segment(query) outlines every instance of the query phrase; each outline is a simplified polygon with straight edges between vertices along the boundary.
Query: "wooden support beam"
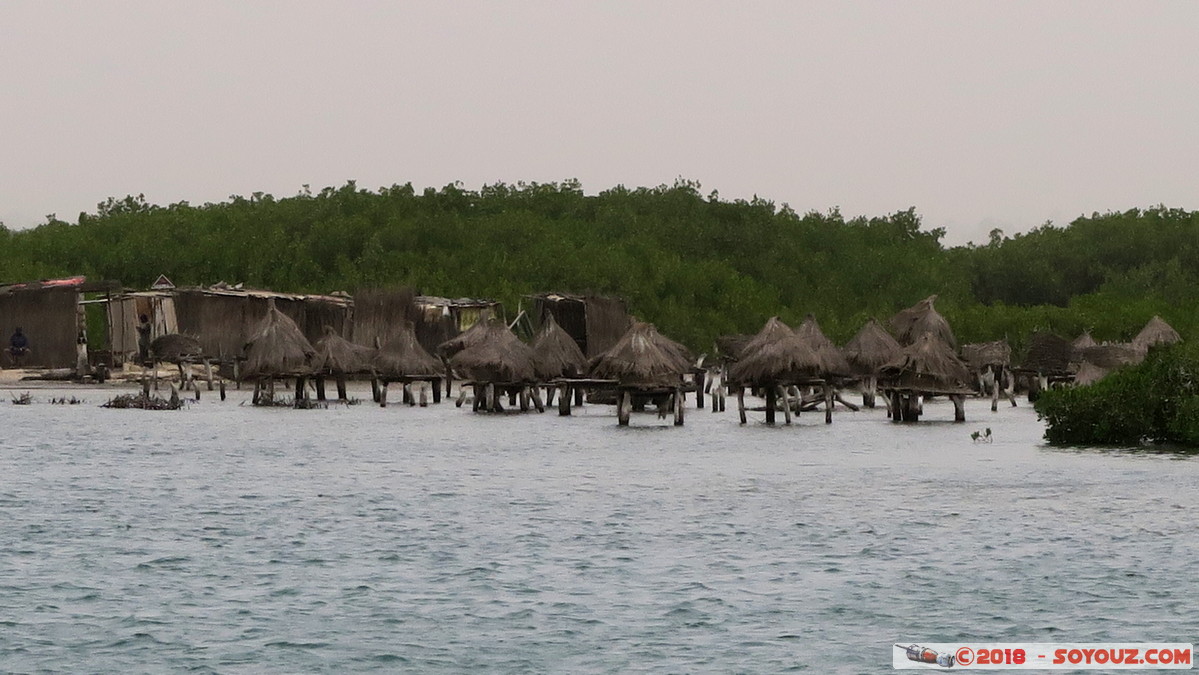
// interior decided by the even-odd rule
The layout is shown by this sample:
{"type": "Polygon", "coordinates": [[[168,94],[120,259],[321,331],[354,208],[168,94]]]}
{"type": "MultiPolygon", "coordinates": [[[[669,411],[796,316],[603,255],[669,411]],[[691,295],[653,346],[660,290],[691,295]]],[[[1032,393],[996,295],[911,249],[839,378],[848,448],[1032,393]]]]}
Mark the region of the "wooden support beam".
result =
{"type": "Polygon", "coordinates": [[[435,378],[426,382],[432,391],[432,400],[434,404],[440,404],[442,396],[441,383],[441,378],[435,378]]]}
{"type": "Polygon", "coordinates": [[[783,406],[784,418],[784,422],[787,426],[792,424],[792,403],[788,395],[786,387],[782,386],[777,387],[783,406]]]}
{"type": "Polygon", "coordinates": [[[823,386],[823,390],[825,413],[825,424],[832,424],[832,416],[834,401],[834,391],[832,385],[826,382],[823,386]]]}
{"type": "Polygon", "coordinates": [[[343,401],[348,400],[346,376],[343,374],[338,374],[336,377],[336,384],[338,399],[343,401]]]}
{"type": "Polygon", "coordinates": [[[627,390],[618,391],[618,401],[617,405],[618,421],[618,426],[628,426],[630,421],[631,407],[631,393],[627,390]]]}
{"type": "Polygon", "coordinates": [[[767,425],[774,425],[775,423],[777,396],[777,388],[772,386],[767,386],[765,394],[765,420],[767,425]]]}
{"type": "Polygon", "coordinates": [[[694,375],[694,381],[696,389],[697,409],[701,410],[705,408],[705,401],[704,397],[705,389],[705,383],[706,371],[698,370],[694,375]]]}
{"type": "Polygon", "coordinates": [[[740,423],[743,425],[747,423],[747,420],[744,397],[744,386],[737,386],[737,395],[740,423]]]}
{"type": "Polygon", "coordinates": [[[540,386],[534,386],[530,388],[531,396],[535,410],[539,413],[545,413],[545,408],[540,391],[540,386]]]}
{"type": "Polygon", "coordinates": [[[387,399],[389,383],[387,380],[383,380],[380,387],[377,401],[381,407],[385,408],[387,405],[387,399]]]}
{"type": "MultiPolygon", "coordinates": [[[[682,389],[678,387],[673,395],[674,401],[674,426],[683,426],[685,413],[685,401],[682,389]]],[[[702,397],[702,386],[700,394],[702,397]]]]}
{"type": "Polygon", "coordinates": [[[559,398],[558,403],[558,408],[559,416],[571,416],[571,396],[570,385],[563,384],[558,386],[558,394],[559,398]]]}
{"type": "Polygon", "coordinates": [[[316,396],[318,401],[326,401],[326,394],[325,377],[322,375],[317,375],[314,379],[316,391],[316,396]]]}
{"type": "Polygon", "coordinates": [[[965,422],[964,395],[956,394],[949,397],[953,403],[955,411],[954,422],[965,422]]]}

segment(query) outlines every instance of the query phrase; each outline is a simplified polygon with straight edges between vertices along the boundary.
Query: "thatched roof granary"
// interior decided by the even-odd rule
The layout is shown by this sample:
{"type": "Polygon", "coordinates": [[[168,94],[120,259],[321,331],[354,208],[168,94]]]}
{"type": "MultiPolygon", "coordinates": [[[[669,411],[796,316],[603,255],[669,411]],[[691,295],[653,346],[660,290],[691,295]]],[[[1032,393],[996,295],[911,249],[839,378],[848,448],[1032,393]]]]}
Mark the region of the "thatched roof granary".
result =
{"type": "Polygon", "coordinates": [[[587,372],[587,360],[579,346],[578,342],[559,325],[552,314],[547,313],[541,328],[532,340],[531,347],[534,353],[534,366],[538,380],[547,381],[560,378],[580,378],[587,372]]]}
{"type": "Polygon", "coordinates": [[[1019,369],[1046,375],[1068,375],[1072,372],[1071,365],[1074,354],[1074,349],[1070,342],[1056,335],[1044,332],[1034,332],[1030,338],[1028,352],[1019,369]]]}
{"type": "Polygon", "coordinates": [[[374,354],[374,350],[355,344],[338,334],[332,326],[324,326],[324,334],[314,345],[315,352],[311,364],[313,373],[324,375],[339,375],[360,373],[369,371],[374,354]]]}
{"type": "Polygon", "coordinates": [[[295,321],[276,308],[274,298],[269,298],[266,314],[254,330],[245,348],[246,360],[242,370],[242,376],[247,378],[284,377],[306,375],[311,372],[311,359],[316,352],[295,321]]]}
{"type": "Polygon", "coordinates": [[[890,319],[890,324],[895,333],[898,342],[903,345],[910,345],[927,333],[931,333],[935,337],[943,341],[952,348],[957,348],[956,338],[946,319],[934,309],[934,303],[938,296],[932,295],[909,308],[900,311],[890,319]]]}
{"type": "Polygon", "coordinates": [[[720,358],[726,361],[736,361],[740,356],[745,346],[754,336],[745,334],[733,334],[719,336],[715,338],[715,346],[720,358]]]}
{"type": "Polygon", "coordinates": [[[741,351],[739,360],[731,365],[729,371],[729,380],[738,384],[759,387],[781,384],[787,385],[820,379],[825,362],[815,350],[794,331],[777,317],[771,317],[761,330],[746,343],[741,351]]]}
{"type": "Polygon", "coordinates": [[[1154,315],[1131,343],[1138,349],[1145,350],[1157,344],[1172,344],[1182,341],[1181,336],[1167,323],[1160,316],[1154,315]]]}
{"type": "Polygon", "coordinates": [[[853,374],[864,376],[876,375],[879,369],[899,356],[903,347],[872,317],[841,350],[853,374]]]}
{"type": "Polygon", "coordinates": [[[1110,370],[1125,365],[1137,364],[1144,360],[1145,353],[1130,344],[1105,344],[1093,346],[1077,351],[1078,361],[1084,364],[1090,364],[1105,370],[1110,370]]]}
{"type": "Polygon", "coordinates": [[[477,322],[469,328],[458,335],[439,344],[436,349],[437,355],[446,360],[486,338],[489,328],[496,320],[489,318],[477,322]]]}
{"type": "Polygon", "coordinates": [[[1009,367],[1011,362],[1011,346],[1004,340],[990,342],[974,343],[963,345],[961,351],[963,359],[972,370],[981,371],[992,366],[1009,367]]]}
{"type": "Polygon", "coordinates": [[[1072,345],[1075,350],[1081,350],[1090,347],[1096,346],[1096,342],[1091,335],[1089,331],[1084,331],[1081,335],[1072,342],[1072,345]]]}
{"type": "Polygon", "coordinates": [[[888,387],[927,393],[962,393],[968,390],[967,382],[971,379],[966,365],[942,339],[928,331],[917,339],[915,343],[904,348],[900,356],[880,369],[880,377],[886,380],[888,387]]]}
{"type": "Polygon", "coordinates": [[[501,322],[487,321],[478,335],[469,346],[457,352],[449,361],[450,366],[457,372],[469,379],[478,382],[507,383],[531,383],[537,381],[534,366],[534,354],[531,348],[522,342],[501,322]]]}
{"type": "Polygon", "coordinates": [[[174,333],[160,336],[154,339],[150,345],[150,353],[155,361],[180,364],[181,363],[195,361],[203,358],[203,348],[199,340],[192,336],[174,333]]]}
{"type": "Polygon", "coordinates": [[[410,323],[406,323],[391,335],[374,354],[372,364],[375,371],[382,377],[386,379],[419,378],[432,378],[444,376],[444,367],[441,360],[431,355],[422,347],[417,338],[414,326],[410,323]]]}
{"type": "Polygon", "coordinates": [[[632,325],[616,344],[590,361],[590,373],[593,378],[616,380],[623,386],[640,387],[674,387],[681,384],[682,376],[690,371],[691,363],[683,346],[661,335],[653,325],[635,320],[632,325]]]}
{"type": "Polygon", "coordinates": [[[820,361],[820,371],[822,376],[850,376],[852,372],[847,360],[836,346],[822,331],[814,315],[808,314],[800,325],[794,331],[801,340],[815,352],[820,361]]]}
{"type": "Polygon", "coordinates": [[[1094,384],[1108,375],[1110,370],[1088,362],[1083,362],[1080,366],[1074,378],[1075,385],[1085,385],[1094,384]]]}

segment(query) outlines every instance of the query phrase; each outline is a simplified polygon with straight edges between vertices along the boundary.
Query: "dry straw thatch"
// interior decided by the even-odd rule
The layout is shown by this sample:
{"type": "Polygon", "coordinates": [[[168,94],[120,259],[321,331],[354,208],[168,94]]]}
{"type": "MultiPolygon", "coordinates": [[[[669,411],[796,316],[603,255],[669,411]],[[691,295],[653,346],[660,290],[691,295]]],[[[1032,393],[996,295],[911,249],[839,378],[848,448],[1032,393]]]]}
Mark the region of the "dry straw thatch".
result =
{"type": "Polygon", "coordinates": [[[682,376],[690,370],[691,363],[684,347],[660,334],[653,325],[635,320],[630,328],[611,348],[592,359],[590,363],[590,375],[595,378],[617,380],[621,385],[639,387],[673,387],[681,384],[682,376]]]}
{"type": "Polygon", "coordinates": [[[295,322],[276,308],[274,298],[269,298],[267,312],[255,329],[246,346],[246,360],[242,371],[243,377],[250,378],[299,376],[309,374],[311,370],[310,363],[315,351],[295,322]]]}
{"type": "Polygon", "coordinates": [[[732,334],[728,335],[718,336],[715,340],[715,346],[720,357],[727,361],[736,361],[740,356],[745,346],[754,336],[742,334],[732,334]]]}
{"type": "Polygon", "coordinates": [[[1096,383],[1111,372],[1107,369],[1085,361],[1080,367],[1074,378],[1075,385],[1087,385],[1096,383]]]}
{"type": "Polygon", "coordinates": [[[1133,346],[1142,350],[1146,350],[1150,347],[1159,344],[1173,344],[1181,341],[1181,336],[1167,323],[1155,314],[1132,341],[1133,346]]]}
{"type": "Polygon", "coordinates": [[[931,332],[927,332],[918,338],[914,344],[905,347],[901,355],[880,370],[880,376],[886,380],[888,387],[931,393],[961,393],[966,391],[971,376],[966,366],[949,346],[931,332]]]}
{"type": "Polygon", "coordinates": [[[842,349],[842,353],[854,374],[865,376],[875,375],[882,366],[892,361],[902,353],[902,346],[882,326],[879,322],[871,318],[842,349]]]}
{"type": "Polygon", "coordinates": [[[744,385],[755,386],[769,386],[777,384],[793,384],[819,379],[822,373],[824,362],[818,353],[794,331],[777,317],[773,317],[765,323],[762,329],[745,344],[739,360],[731,365],[729,372],[729,381],[744,385]]]}
{"type": "Polygon", "coordinates": [[[444,367],[441,361],[427,352],[419,343],[412,323],[407,322],[391,335],[374,355],[373,366],[377,373],[384,378],[429,378],[445,376],[444,367]]]}
{"type": "Polygon", "coordinates": [[[177,334],[166,334],[154,339],[150,345],[150,352],[154,360],[162,362],[175,363],[180,363],[196,361],[203,358],[203,347],[198,339],[189,335],[177,334]]]}
{"type": "Polygon", "coordinates": [[[1071,364],[1074,354],[1074,349],[1070,342],[1056,335],[1043,332],[1034,332],[1030,338],[1028,352],[1021,366],[1021,370],[1036,372],[1045,375],[1068,375],[1071,371],[1071,364]]]}
{"type": "Polygon", "coordinates": [[[478,382],[507,383],[531,383],[536,381],[533,351],[500,322],[488,321],[469,345],[455,354],[449,361],[451,368],[468,379],[478,382]]]}
{"type": "Polygon", "coordinates": [[[491,317],[476,322],[469,328],[453,338],[449,339],[437,346],[437,355],[444,359],[448,360],[458,353],[485,339],[488,333],[490,324],[495,321],[491,317]]]}
{"type": "Polygon", "coordinates": [[[1145,352],[1129,344],[1105,344],[1090,347],[1077,351],[1078,360],[1085,364],[1090,364],[1105,370],[1110,370],[1121,366],[1140,363],[1145,358],[1145,352]]]}
{"type": "Polygon", "coordinates": [[[838,348],[822,331],[814,315],[808,314],[800,325],[795,330],[796,335],[815,352],[820,362],[820,372],[822,376],[848,376],[852,374],[852,370],[847,360],[838,348]]]}
{"type": "Polygon", "coordinates": [[[890,319],[890,323],[896,335],[898,341],[903,345],[910,345],[927,333],[931,333],[952,348],[956,348],[957,344],[954,334],[946,319],[935,310],[934,303],[938,296],[932,295],[909,308],[900,311],[890,319]]]}
{"type": "Polygon", "coordinates": [[[1085,331],[1071,343],[1075,350],[1080,350],[1098,345],[1091,335],[1089,331],[1085,331]]]}
{"type": "Polygon", "coordinates": [[[979,371],[991,366],[1010,366],[1011,360],[1011,346],[1004,340],[990,342],[974,343],[963,345],[961,350],[963,359],[972,370],[979,371]]]}
{"type": "Polygon", "coordinates": [[[544,381],[560,378],[578,378],[583,376],[587,369],[587,360],[577,342],[563,329],[559,326],[552,313],[547,312],[541,328],[530,344],[534,354],[534,365],[537,378],[544,381]]]}
{"type": "Polygon", "coordinates": [[[324,335],[314,345],[315,352],[311,364],[312,371],[317,374],[337,375],[362,373],[370,370],[370,364],[373,357],[373,350],[353,343],[336,333],[332,326],[323,326],[324,335]]]}

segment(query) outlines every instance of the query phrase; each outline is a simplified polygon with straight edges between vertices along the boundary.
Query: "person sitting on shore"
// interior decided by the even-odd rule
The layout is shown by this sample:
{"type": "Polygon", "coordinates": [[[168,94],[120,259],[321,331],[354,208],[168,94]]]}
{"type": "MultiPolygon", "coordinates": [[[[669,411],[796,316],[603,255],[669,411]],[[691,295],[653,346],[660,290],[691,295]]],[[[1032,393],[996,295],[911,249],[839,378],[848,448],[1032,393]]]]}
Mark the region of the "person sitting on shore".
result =
{"type": "Polygon", "coordinates": [[[20,368],[20,360],[30,352],[28,340],[23,332],[22,328],[18,327],[10,338],[10,344],[7,351],[15,368],[20,368]]]}

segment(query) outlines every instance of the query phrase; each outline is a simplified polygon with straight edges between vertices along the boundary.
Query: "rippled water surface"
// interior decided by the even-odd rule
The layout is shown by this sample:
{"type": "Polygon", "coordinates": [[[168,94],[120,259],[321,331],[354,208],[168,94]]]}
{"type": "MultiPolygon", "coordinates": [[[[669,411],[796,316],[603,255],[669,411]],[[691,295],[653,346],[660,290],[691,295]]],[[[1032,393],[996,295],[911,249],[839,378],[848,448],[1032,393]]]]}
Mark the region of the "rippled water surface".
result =
{"type": "Polygon", "coordinates": [[[838,414],[832,426],[807,413],[793,427],[738,426],[735,413],[688,412],[686,427],[676,428],[652,415],[635,416],[632,428],[618,428],[610,407],[588,406],[571,418],[546,415],[476,415],[448,404],[419,408],[362,405],[307,411],[250,408],[237,391],[224,403],[211,396],[176,413],[100,409],[111,390],[36,391],[34,405],[16,406],[0,391],[0,664],[10,672],[194,671],[227,673],[389,671],[440,672],[886,672],[893,641],[1195,641],[1199,617],[1193,599],[1199,516],[1199,463],[1187,455],[1048,448],[1041,443],[1042,428],[1028,405],[991,414],[988,401],[968,401],[968,423],[952,424],[952,406],[930,403],[920,425],[892,425],[880,410],[838,414]],[[66,393],[87,399],[82,406],[51,405],[48,398],[66,393]],[[970,431],[992,428],[994,443],[975,444],[970,431]]]}

